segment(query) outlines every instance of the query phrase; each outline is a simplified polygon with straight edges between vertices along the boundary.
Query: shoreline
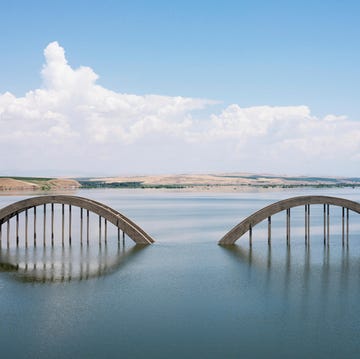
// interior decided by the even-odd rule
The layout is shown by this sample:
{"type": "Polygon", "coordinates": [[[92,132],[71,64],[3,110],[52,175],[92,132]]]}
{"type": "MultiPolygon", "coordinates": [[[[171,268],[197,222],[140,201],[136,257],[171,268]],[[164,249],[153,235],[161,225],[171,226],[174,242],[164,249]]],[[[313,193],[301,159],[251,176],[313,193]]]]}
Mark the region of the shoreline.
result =
{"type": "Polygon", "coordinates": [[[319,189],[342,188],[355,188],[360,187],[360,178],[352,177],[331,177],[279,176],[259,174],[253,174],[234,173],[230,174],[201,174],[197,175],[191,174],[173,175],[139,176],[115,177],[73,178],[16,177],[0,177],[0,194],[22,194],[26,193],[35,194],[58,193],[63,193],[75,192],[79,189],[124,189],[177,191],[178,192],[241,192],[266,191],[290,189],[305,189],[310,188],[319,189]]]}
{"type": "Polygon", "coordinates": [[[263,192],[270,192],[296,190],[324,190],[345,188],[350,189],[356,189],[360,188],[360,185],[297,185],[286,186],[282,185],[274,186],[248,185],[236,186],[218,185],[206,186],[200,185],[198,186],[170,187],[158,187],[154,186],[142,187],[122,187],[118,188],[114,187],[81,187],[64,189],[66,188],[56,189],[56,188],[44,190],[40,189],[14,189],[0,190],[0,196],[22,196],[26,195],[33,196],[50,195],[54,194],[75,195],[78,191],[103,190],[129,191],[144,192],[165,192],[188,193],[193,193],[197,192],[206,193],[240,193],[263,192]]]}

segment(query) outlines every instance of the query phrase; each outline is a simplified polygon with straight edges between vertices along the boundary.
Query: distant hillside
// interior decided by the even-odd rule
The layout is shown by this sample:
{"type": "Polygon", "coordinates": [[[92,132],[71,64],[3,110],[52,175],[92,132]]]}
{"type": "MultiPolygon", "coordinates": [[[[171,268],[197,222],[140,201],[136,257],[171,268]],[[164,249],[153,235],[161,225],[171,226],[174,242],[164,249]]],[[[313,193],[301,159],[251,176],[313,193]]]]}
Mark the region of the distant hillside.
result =
{"type": "Polygon", "coordinates": [[[194,174],[172,175],[140,176],[113,177],[77,179],[83,188],[96,188],[100,187],[109,188],[199,188],[212,188],[216,187],[227,188],[233,187],[234,189],[248,186],[266,188],[281,188],[302,187],[306,186],[313,187],[351,187],[360,186],[360,178],[311,177],[301,176],[296,177],[292,176],[284,176],[253,174],[232,173],[228,174],[194,174]]]}
{"type": "Polygon", "coordinates": [[[80,183],[73,179],[60,179],[52,178],[30,177],[0,177],[0,191],[27,191],[32,190],[36,191],[45,190],[71,189],[80,187],[80,183]]]}
{"type": "Polygon", "coordinates": [[[92,178],[64,179],[33,177],[0,177],[0,191],[53,191],[66,189],[89,188],[130,188],[177,189],[210,190],[244,190],[248,187],[266,188],[270,188],[323,187],[360,187],[360,178],[356,177],[347,178],[329,177],[284,176],[240,173],[228,173],[224,174],[193,174],[171,175],[143,176],[112,177],[92,178]]]}

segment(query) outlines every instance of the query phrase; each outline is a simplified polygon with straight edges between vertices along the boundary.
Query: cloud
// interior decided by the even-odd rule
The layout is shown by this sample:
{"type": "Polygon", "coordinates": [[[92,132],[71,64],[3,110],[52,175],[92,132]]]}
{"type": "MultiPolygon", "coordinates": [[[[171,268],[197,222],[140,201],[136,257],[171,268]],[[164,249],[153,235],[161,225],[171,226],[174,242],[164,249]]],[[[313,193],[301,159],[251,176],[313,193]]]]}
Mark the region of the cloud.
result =
{"type": "Polygon", "coordinates": [[[282,137],[283,132],[289,133],[288,128],[291,125],[311,119],[310,111],[306,106],[280,107],[261,106],[246,108],[240,108],[238,105],[234,104],[225,108],[219,116],[213,114],[212,119],[213,126],[209,134],[214,137],[237,138],[242,138],[264,136],[270,134],[282,137]]]}
{"type": "Polygon", "coordinates": [[[244,108],[236,104],[229,105],[217,113],[209,114],[212,105],[220,103],[212,100],[177,96],[139,95],[114,92],[99,85],[98,76],[91,68],[83,66],[74,69],[68,64],[64,49],[56,42],[51,42],[44,51],[45,63],[41,71],[42,81],[41,88],[30,91],[23,97],[17,97],[8,92],[0,94],[0,150],[7,155],[2,164],[3,175],[11,171],[24,174],[37,169],[43,174],[56,172],[60,174],[100,174],[204,171],[244,171],[294,173],[355,174],[360,157],[360,122],[350,120],[345,116],[329,114],[322,118],[314,116],[308,106],[257,106],[244,108]]]}

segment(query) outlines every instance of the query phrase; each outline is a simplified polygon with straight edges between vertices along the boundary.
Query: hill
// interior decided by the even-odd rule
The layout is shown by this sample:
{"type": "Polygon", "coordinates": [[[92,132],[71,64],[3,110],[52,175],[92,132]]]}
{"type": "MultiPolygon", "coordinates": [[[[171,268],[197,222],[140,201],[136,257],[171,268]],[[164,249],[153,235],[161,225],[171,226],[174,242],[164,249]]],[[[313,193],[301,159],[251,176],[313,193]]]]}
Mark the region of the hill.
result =
{"type": "Polygon", "coordinates": [[[72,189],[80,187],[80,183],[73,179],[58,179],[52,178],[30,177],[0,177],[0,191],[32,191],[51,190],[72,189]]]}

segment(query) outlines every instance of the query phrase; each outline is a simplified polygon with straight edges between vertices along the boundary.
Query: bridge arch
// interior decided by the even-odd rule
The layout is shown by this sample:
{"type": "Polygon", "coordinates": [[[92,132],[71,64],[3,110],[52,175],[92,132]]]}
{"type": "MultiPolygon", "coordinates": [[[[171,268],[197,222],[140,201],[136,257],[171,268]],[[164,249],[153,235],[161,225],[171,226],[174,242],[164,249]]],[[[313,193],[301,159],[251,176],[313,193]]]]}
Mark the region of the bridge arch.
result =
{"type": "Polygon", "coordinates": [[[80,208],[94,213],[98,215],[116,226],[131,238],[136,244],[150,244],[155,241],[140,227],[128,218],[117,211],[106,205],[96,201],[78,196],[60,195],[50,195],[48,196],[42,196],[34,197],[19,201],[0,209],[0,226],[14,217],[23,212],[35,207],[48,204],[59,204],[79,207],[80,208]]]}
{"type": "MultiPolygon", "coordinates": [[[[360,214],[360,203],[355,202],[350,200],[336,197],[326,196],[298,196],[276,202],[261,209],[255,212],[246,218],[224,235],[218,243],[221,245],[232,245],[244,234],[249,231],[251,232],[253,227],[267,218],[270,224],[271,216],[272,216],[282,211],[286,210],[289,218],[291,208],[301,206],[305,206],[305,210],[308,216],[310,212],[309,205],[322,204],[324,205],[324,226],[325,224],[325,206],[332,205],[342,207],[343,209],[347,208],[347,216],[348,214],[348,209],[360,214]]],[[[344,209],[343,211],[343,225],[344,223],[344,209]]]]}

